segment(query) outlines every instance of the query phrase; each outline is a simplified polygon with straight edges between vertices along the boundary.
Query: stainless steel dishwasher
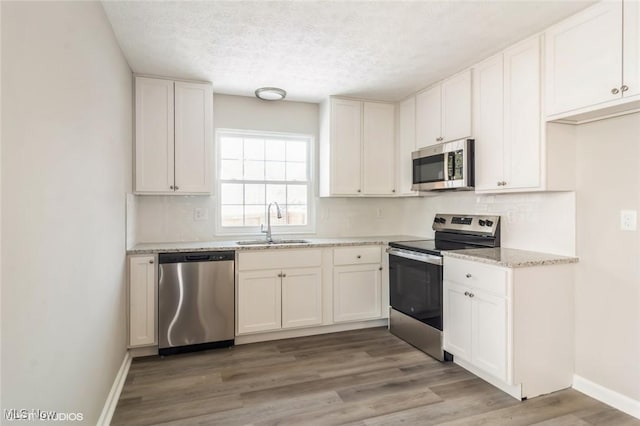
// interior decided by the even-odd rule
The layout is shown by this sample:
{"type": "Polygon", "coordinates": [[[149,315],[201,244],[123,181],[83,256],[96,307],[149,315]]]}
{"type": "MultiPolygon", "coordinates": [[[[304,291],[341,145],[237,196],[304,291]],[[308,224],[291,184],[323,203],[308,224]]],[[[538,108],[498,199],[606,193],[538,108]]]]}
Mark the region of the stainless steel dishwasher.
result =
{"type": "Polygon", "coordinates": [[[231,251],[216,252],[159,253],[158,327],[160,355],[164,355],[234,345],[234,265],[235,253],[231,251]]]}

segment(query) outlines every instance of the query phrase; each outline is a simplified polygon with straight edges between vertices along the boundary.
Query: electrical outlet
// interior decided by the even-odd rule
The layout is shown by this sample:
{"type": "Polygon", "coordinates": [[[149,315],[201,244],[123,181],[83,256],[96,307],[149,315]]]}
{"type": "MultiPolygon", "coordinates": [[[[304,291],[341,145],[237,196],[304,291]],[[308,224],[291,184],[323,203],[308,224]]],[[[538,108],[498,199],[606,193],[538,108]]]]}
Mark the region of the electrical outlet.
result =
{"type": "Polygon", "coordinates": [[[196,221],[204,221],[208,220],[208,209],[206,208],[194,208],[193,213],[193,220],[196,221]]]}
{"type": "Polygon", "coordinates": [[[637,227],[637,210],[620,210],[620,229],[626,231],[636,231],[637,227]]]}

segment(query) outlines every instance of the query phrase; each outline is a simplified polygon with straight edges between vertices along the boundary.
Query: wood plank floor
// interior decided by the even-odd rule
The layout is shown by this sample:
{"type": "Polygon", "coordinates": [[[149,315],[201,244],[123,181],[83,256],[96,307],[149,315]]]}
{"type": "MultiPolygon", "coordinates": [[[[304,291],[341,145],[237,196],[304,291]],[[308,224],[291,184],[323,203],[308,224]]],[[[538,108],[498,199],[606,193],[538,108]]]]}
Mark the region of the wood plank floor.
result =
{"type": "Polygon", "coordinates": [[[165,357],[149,357],[134,360],[112,421],[113,425],[298,425],[321,424],[378,425],[480,425],[640,425],[640,421],[573,390],[566,390],[522,402],[516,400],[452,363],[440,363],[393,336],[384,327],[237,346],[232,348],[165,357]]]}

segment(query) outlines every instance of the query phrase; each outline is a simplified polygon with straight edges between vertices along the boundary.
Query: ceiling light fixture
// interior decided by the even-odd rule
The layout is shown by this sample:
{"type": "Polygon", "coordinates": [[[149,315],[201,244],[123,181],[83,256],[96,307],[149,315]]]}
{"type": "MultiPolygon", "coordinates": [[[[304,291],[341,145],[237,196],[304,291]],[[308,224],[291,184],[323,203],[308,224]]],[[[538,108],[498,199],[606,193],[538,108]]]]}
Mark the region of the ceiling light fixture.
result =
{"type": "Polygon", "coordinates": [[[268,101],[276,101],[283,100],[286,96],[286,91],[282,89],[274,87],[263,87],[255,90],[255,96],[260,99],[268,101]]]}

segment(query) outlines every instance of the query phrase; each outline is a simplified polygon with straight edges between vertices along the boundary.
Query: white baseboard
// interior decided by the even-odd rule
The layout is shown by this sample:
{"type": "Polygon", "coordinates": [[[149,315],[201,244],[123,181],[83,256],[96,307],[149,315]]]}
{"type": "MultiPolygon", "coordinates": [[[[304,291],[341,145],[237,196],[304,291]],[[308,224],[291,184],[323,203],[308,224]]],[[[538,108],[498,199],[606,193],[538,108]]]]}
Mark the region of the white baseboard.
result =
{"type": "Polygon", "coordinates": [[[593,398],[613,407],[634,417],[640,419],[640,401],[638,401],[588,380],[578,375],[573,375],[573,388],[593,398]]]}
{"type": "Polygon", "coordinates": [[[122,364],[115,378],[111,389],[109,393],[101,414],[97,422],[97,426],[109,426],[114,413],[128,373],[131,364],[132,358],[128,350],[125,354],[122,364]]]}

